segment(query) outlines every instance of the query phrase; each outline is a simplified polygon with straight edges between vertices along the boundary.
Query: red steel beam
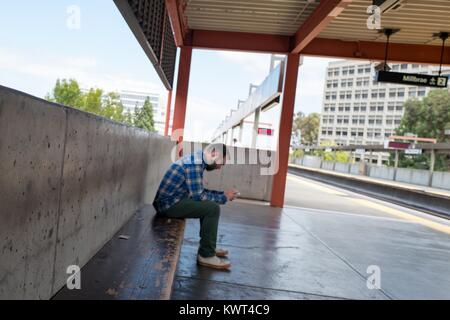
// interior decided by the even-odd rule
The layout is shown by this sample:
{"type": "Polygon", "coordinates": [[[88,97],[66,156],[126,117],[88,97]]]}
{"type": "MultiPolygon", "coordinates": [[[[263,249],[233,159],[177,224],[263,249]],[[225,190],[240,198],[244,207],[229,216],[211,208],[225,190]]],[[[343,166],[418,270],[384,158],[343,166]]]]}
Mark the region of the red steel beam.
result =
{"type": "Polygon", "coordinates": [[[283,207],[284,203],[284,199],[288,166],[288,162],[290,145],[294,113],[295,98],[296,94],[299,65],[299,54],[289,54],[287,60],[285,80],[279,130],[277,157],[278,170],[273,177],[273,183],[271,197],[271,206],[278,207],[283,207]]]}
{"type": "MultiPolygon", "coordinates": [[[[354,59],[358,59],[384,61],[385,57],[385,43],[381,42],[357,41],[345,41],[333,39],[316,38],[306,47],[302,50],[301,54],[306,55],[354,59]]],[[[389,46],[389,52],[388,61],[402,62],[407,63],[436,64],[440,64],[441,46],[406,44],[393,43],[391,42],[389,46]]],[[[450,65],[450,47],[446,47],[444,53],[444,59],[443,61],[445,65],[450,65]]]]}
{"type": "Polygon", "coordinates": [[[265,53],[277,53],[286,54],[290,52],[290,37],[286,36],[263,34],[218,31],[198,30],[191,30],[191,45],[195,48],[221,50],[235,50],[265,53]]]}
{"type": "Polygon", "coordinates": [[[166,109],[165,128],[164,132],[164,136],[168,136],[169,134],[170,119],[171,111],[172,94],[172,90],[169,90],[168,93],[168,99],[166,109]]]}
{"type": "Polygon", "coordinates": [[[181,148],[183,139],[185,122],[186,110],[188,94],[189,82],[191,65],[192,53],[192,47],[182,46],[179,59],[178,76],[175,101],[174,114],[172,128],[172,139],[177,141],[179,147],[177,151],[181,151],[181,148]]]}
{"type": "Polygon", "coordinates": [[[183,19],[183,14],[180,14],[180,8],[179,4],[177,0],[165,0],[166,7],[167,11],[171,24],[174,35],[175,42],[177,47],[180,47],[184,45],[184,40],[187,30],[185,30],[183,19]]]}
{"type": "Polygon", "coordinates": [[[351,0],[322,0],[315,10],[299,28],[295,35],[293,48],[292,53],[300,53],[313,39],[317,37],[322,30],[336,17],[353,1],[351,0]]]}

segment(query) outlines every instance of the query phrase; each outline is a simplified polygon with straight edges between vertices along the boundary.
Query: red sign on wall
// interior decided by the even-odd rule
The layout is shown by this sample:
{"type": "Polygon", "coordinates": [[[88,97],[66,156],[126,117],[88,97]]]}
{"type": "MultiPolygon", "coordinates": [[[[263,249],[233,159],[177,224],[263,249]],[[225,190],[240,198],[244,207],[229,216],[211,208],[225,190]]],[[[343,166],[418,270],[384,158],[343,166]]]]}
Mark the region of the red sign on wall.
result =
{"type": "Polygon", "coordinates": [[[258,128],[258,134],[261,135],[265,135],[272,136],[273,134],[274,129],[273,131],[273,129],[263,128],[258,128]]]}
{"type": "Polygon", "coordinates": [[[396,149],[400,149],[404,150],[405,149],[409,149],[410,145],[410,143],[401,142],[389,141],[388,146],[389,148],[396,149]]]}

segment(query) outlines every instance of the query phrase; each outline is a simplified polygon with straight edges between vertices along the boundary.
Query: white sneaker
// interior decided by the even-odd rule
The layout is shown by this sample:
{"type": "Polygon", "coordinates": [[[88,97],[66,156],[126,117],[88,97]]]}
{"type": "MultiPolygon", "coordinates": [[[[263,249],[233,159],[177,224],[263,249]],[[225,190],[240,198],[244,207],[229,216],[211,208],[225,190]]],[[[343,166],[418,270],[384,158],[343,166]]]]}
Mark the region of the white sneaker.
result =
{"type": "Polygon", "coordinates": [[[199,255],[197,257],[197,262],[199,265],[211,268],[223,270],[228,270],[231,266],[230,262],[227,261],[216,256],[206,258],[199,255]]]}
{"type": "Polygon", "coordinates": [[[227,257],[229,254],[228,250],[217,248],[216,251],[216,256],[219,257],[227,257]]]}

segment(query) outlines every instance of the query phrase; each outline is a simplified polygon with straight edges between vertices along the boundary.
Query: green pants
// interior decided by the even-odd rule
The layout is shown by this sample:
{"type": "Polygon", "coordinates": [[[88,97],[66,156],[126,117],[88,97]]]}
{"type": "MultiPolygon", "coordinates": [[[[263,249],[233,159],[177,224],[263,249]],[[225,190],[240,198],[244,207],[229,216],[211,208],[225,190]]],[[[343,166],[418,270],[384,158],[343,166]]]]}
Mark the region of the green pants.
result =
{"type": "Polygon", "coordinates": [[[200,218],[200,247],[197,253],[203,257],[211,257],[215,255],[220,210],[220,206],[216,203],[212,201],[197,201],[186,198],[177,203],[165,211],[161,213],[162,216],[174,218],[200,218]]]}

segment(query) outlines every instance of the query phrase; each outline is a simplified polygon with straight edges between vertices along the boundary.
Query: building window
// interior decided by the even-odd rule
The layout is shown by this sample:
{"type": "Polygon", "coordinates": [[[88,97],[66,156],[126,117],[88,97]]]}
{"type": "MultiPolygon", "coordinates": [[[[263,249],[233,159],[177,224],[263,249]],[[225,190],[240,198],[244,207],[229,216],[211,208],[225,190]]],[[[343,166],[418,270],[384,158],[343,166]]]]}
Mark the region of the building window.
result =
{"type": "Polygon", "coordinates": [[[343,67],[342,70],[342,75],[347,75],[348,73],[348,67],[343,67]]]}
{"type": "Polygon", "coordinates": [[[367,99],[368,97],[368,90],[364,90],[362,93],[362,97],[363,99],[367,99]]]}

